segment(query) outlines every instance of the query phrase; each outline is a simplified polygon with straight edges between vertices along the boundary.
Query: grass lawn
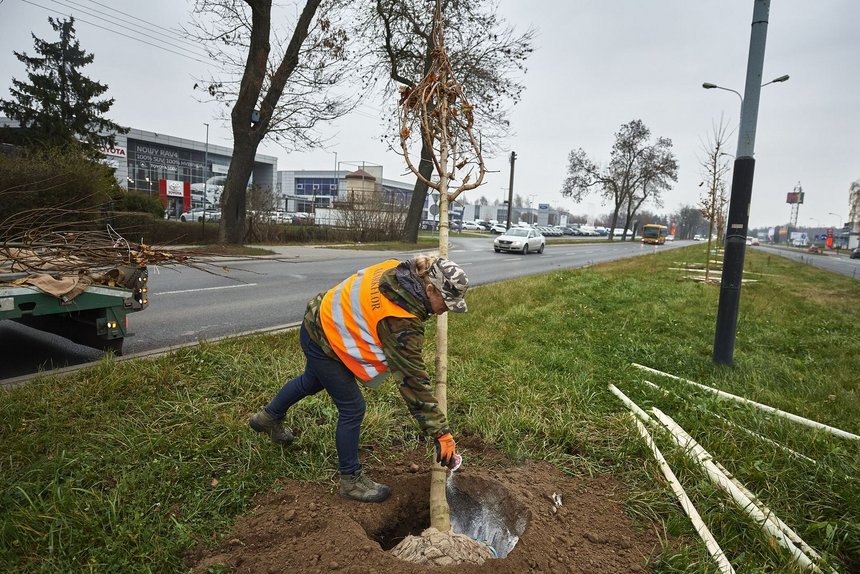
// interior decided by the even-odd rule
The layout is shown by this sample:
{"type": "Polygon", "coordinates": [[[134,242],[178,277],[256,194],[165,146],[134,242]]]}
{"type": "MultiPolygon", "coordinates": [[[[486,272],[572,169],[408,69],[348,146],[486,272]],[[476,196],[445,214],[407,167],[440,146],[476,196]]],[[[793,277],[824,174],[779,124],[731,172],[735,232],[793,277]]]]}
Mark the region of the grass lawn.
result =
{"type": "MultiPolygon", "coordinates": [[[[641,363],[860,435],[860,282],[755,251],[747,252],[746,269],[758,281],[743,286],[734,368],[715,366],[710,359],[719,288],[680,279],[679,262],[702,262],[705,248],[697,245],[579,270],[565,270],[473,289],[468,296],[470,313],[450,317],[449,411],[455,432],[478,434],[516,460],[543,459],[572,474],[611,473],[624,482],[627,513],[639,522],[653,521],[668,542],[654,572],[715,573],[714,565],[676,501],[621,403],[605,389],[612,382],[644,408],[656,406],[672,417],[840,572],[860,572],[860,442],[840,438],[716,398],[685,384],[638,371],[630,363],[641,363]],[[725,418],[817,460],[816,465],[742,432],[725,418]],[[666,395],[642,382],[647,379],[672,392],[666,395]]],[[[293,448],[278,450],[246,428],[247,418],[304,365],[295,332],[210,343],[153,359],[117,362],[108,358],[87,370],[62,378],[46,377],[2,394],[0,415],[0,572],[181,572],[181,552],[201,541],[216,541],[257,493],[276,488],[281,477],[327,482],[335,474],[334,428],[337,412],[325,395],[308,399],[287,420],[301,435],[293,448]]],[[[744,572],[793,572],[790,561],[662,433],[653,432],[655,440],[734,566],[744,572]]],[[[398,448],[414,446],[418,433],[393,384],[370,393],[363,433],[364,460],[382,478],[386,464],[397,464],[398,448]]],[[[480,453],[468,453],[472,464],[480,464],[480,453]]]]}

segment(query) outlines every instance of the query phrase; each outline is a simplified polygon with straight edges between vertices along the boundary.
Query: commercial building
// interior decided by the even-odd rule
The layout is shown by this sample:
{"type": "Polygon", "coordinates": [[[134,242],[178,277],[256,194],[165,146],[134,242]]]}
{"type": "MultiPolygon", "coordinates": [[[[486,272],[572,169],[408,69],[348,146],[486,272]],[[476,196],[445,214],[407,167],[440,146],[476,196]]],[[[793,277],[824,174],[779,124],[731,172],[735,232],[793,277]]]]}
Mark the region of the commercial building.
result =
{"type": "MultiPolygon", "coordinates": [[[[376,205],[405,215],[411,203],[415,181],[405,182],[383,178],[382,166],[365,163],[340,162],[337,170],[282,170],[277,173],[276,194],[278,208],[290,212],[315,212],[316,222],[336,224],[340,222],[335,212],[338,203],[359,200],[367,204],[376,205]],[[349,169],[340,169],[348,165],[349,169]]],[[[430,222],[438,220],[438,208],[439,194],[430,188],[425,201],[421,219],[430,222]]],[[[459,219],[463,207],[451,205],[452,217],[459,219]]]]}
{"type": "MultiPolygon", "coordinates": [[[[114,168],[118,183],[122,188],[161,196],[169,215],[176,215],[193,207],[218,204],[232,156],[232,149],[202,141],[193,140],[132,128],[125,134],[115,134],[115,145],[101,150],[106,156],[106,163],[114,168]]],[[[267,189],[274,189],[277,170],[277,157],[256,154],[250,184],[255,184],[267,189]]],[[[0,127],[18,127],[18,122],[7,118],[0,118],[0,127]]]]}
{"type": "MultiPolygon", "coordinates": [[[[158,194],[162,198],[169,215],[176,216],[184,210],[205,205],[218,205],[226,176],[232,156],[232,148],[133,128],[126,134],[116,134],[116,146],[103,149],[109,163],[113,166],[120,185],[126,189],[158,194]]],[[[255,160],[249,185],[258,185],[265,189],[274,189],[277,170],[277,157],[257,154],[255,160]]]]}
{"type": "Polygon", "coordinates": [[[852,249],[860,246],[860,179],[850,184],[849,193],[849,220],[844,227],[847,231],[848,247],[852,249]]]}

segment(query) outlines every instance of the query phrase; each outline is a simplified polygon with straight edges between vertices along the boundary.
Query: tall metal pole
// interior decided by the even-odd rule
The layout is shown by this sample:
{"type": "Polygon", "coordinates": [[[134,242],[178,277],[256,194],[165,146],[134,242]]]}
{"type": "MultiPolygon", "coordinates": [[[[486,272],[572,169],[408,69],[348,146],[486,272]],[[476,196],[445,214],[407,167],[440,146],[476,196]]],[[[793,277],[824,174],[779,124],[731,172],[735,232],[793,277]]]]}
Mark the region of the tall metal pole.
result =
{"type": "Polygon", "coordinates": [[[507,219],[507,227],[509,230],[512,226],[512,202],[514,182],[514,174],[515,162],[517,157],[515,151],[512,151],[510,157],[510,169],[509,192],[508,202],[507,219]]]}
{"type": "Polygon", "coordinates": [[[739,304],[755,162],[754,157],[754,147],[766,41],[770,0],[754,0],[754,5],[746,79],[740,123],[737,152],[734,164],[723,268],[712,359],[716,364],[732,365],[739,304]]]}

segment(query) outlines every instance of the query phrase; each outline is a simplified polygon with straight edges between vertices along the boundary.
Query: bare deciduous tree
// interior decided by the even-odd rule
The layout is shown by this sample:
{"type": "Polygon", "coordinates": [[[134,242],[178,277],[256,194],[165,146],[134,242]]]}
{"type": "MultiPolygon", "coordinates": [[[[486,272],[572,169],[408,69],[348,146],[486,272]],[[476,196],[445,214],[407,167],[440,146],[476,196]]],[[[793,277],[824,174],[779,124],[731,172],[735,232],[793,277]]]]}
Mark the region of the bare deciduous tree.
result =
{"type": "Polygon", "coordinates": [[[344,5],[344,0],[299,0],[289,4],[295,13],[291,26],[281,29],[273,27],[273,2],[269,0],[196,0],[190,36],[204,47],[212,60],[223,65],[220,74],[199,82],[195,86],[229,109],[233,136],[233,154],[221,200],[222,216],[219,238],[224,243],[241,243],[245,235],[246,191],[258,145],[267,137],[287,148],[301,149],[320,145],[321,137],[315,128],[321,123],[339,117],[351,109],[355,101],[337,94],[331,88],[349,76],[346,53],[347,35],[340,19],[344,5]]]}
{"type": "MultiPolygon", "coordinates": [[[[662,192],[671,189],[671,183],[677,181],[677,161],[672,151],[672,140],[667,138],[658,138],[655,144],[649,147],[644,157],[641,180],[639,186],[633,189],[625,204],[625,222],[621,240],[624,240],[636,215],[643,204],[650,200],[658,207],[662,207],[662,192]]],[[[614,226],[610,231],[610,238],[614,237],[614,226]]]]}
{"type": "Polygon", "coordinates": [[[695,234],[704,227],[704,220],[699,209],[695,206],[688,205],[684,205],[675,213],[671,216],[677,225],[676,238],[681,239],[692,239],[695,234]]]}
{"type": "MultiPolygon", "coordinates": [[[[452,72],[462,80],[462,91],[468,95],[475,107],[473,113],[481,128],[477,143],[485,150],[498,145],[509,132],[508,120],[509,106],[518,102],[523,88],[519,75],[525,72],[524,63],[533,50],[534,30],[518,33],[498,15],[498,0],[479,0],[468,2],[456,0],[442,0],[441,8],[448,21],[456,24],[447,29],[446,47],[452,72]]],[[[402,87],[414,89],[429,72],[433,62],[433,53],[436,48],[433,31],[433,11],[428,0],[374,0],[373,10],[364,23],[370,40],[369,59],[372,69],[368,78],[387,77],[383,91],[389,96],[402,87]]],[[[426,182],[433,172],[432,151],[422,142],[419,169],[404,232],[404,241],[415,243],[427,192],[426,182]]]]}
{"type": "Polygon", "coordinates": [[[712,124],[712,130],[707,140],[701,143],[700,167],[702,167],[703,185],[707,185],[704,194],[700,199],[700,211],[702,215],[709,223],[707,246],[705,282],[709,282],[711,256],[711,246],[715,227],[718,234],[718,245],[721,238],[726,206],[728,202],[725,178],[730,169],[726,151],[727,141],[730,134],[721,116],[719,123],[712,124]]]}
{"type": "Polygon", "coordinates": [[[649,143],[651,133],[641,120],[634,120],[623,125],[616,135],[608,166],[603,167],[591,160],[583,149],[579,148],[570,152],[567,175],[561,191],[562,195],[580,201],[588,194],[596,191],[605,199],[612,202],[613,210],[610,229],[617,228],[619,211],[627,202],[631,202],[631,213],[635,213],[645,200],[670,187],[668,182],[677,180],[677,163],[671,151],[671,140],[660,137],[654,145],[649,143]],[[642,197],[641,202],[636,199],[637,191],[642,197]]]}
{"type": "MultiPolygon", "coordinates": [[[[403,156],[410,170],[429,187],[439,191],[439,256],[448,257],[448,205],[459,195],[480,185],[486,175],[480,146],[475,136],[475,109],[470,103],[445,52],[441,0],[436,0],[433,25],[431,61],[428,72],[418,85],[401,87],[400,139],[403,156]],[[424,149],[429,150],[429,160],[438,179],[426,176],[410,157],[409,148],[416,138],[420,138],[424,149]]],[[[451,531],[450,515],[446,495],[446,467],[436,464],[432,469],[430,500],[431,526],[442,532],[451,531]]],[[[447,340],[448,325],[446,313],[437,317],[436,345],[435,394],[440,410],[447,414],[447,370],[448,365],[447,340]]]]}
{"type": "Polygon", "coordinates": [[[360,242],[382,240],[395,240],[399,235],[405,219],[404,205],[383,191],[380,185],[379,188],[370,193],[362,193],[348,192],[346,198],[336,202],[334,206],[337,217],[336,224],[349,229],[354,240],[360,242]]]}

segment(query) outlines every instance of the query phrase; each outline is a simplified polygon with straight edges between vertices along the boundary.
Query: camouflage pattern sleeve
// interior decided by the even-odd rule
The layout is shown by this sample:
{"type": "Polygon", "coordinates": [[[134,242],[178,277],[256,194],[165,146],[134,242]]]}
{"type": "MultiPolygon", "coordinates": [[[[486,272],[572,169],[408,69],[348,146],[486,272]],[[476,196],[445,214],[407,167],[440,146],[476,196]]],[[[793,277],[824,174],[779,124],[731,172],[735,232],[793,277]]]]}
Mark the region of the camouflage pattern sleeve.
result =
{"type": "Polygon", "coordinates": [[[411,414],[416,420],[421,429],[429,436],[435,436],[448,426],[445,415],[440,411],[432,388],[423,357],[424,331],[424,324],[419,319],[389,317],[379,322],[377,330],[392,376],[395,380],[411,414]]]}
{"type": "Polygon", "coordinates": [[[308,303],[303,323],[306,330],[311,340],[323,349],[326,355],[336,360],[340,360],[337,355],[329,343],[326,337],[319,319],[322,302],[326,292],[322,292],[308,303]]]}

